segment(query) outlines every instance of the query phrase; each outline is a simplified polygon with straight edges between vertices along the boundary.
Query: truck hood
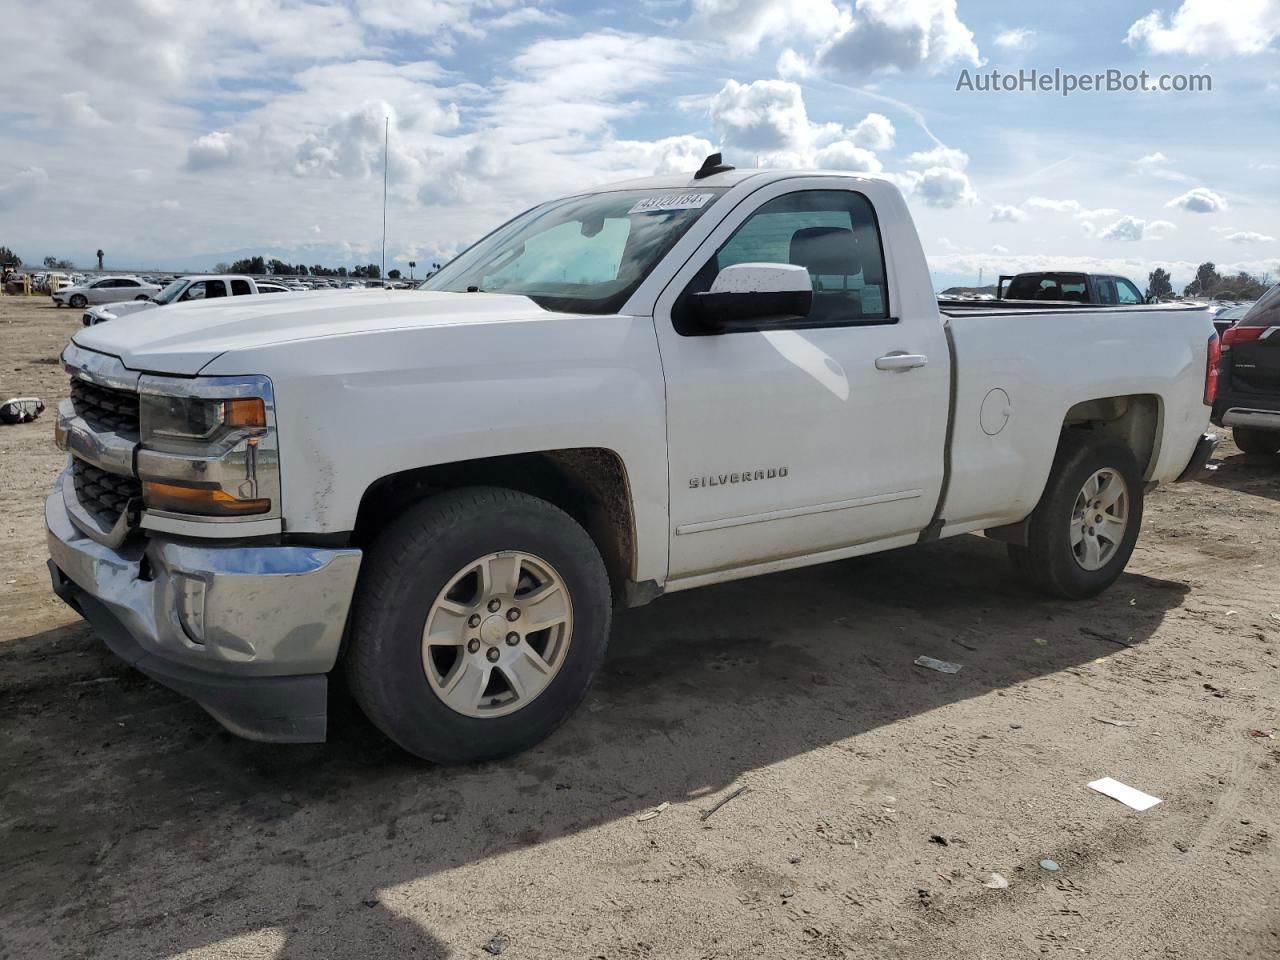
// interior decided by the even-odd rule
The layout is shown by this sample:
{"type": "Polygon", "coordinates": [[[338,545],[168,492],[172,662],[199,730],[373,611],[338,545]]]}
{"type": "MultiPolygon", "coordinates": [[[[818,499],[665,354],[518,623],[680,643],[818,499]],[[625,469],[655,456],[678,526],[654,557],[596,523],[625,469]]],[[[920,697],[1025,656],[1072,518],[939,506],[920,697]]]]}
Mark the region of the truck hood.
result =
{"type": "Polygon", "coordinates": [[[89,312],[100,314],[109,314],[115,317],[119,317],[154,308],[161,305],[145,300],[130,300],[105,304],[90,308],[89,312]]]}
{"type": "Polygon", "coordinates": [[[553,316],[522,295],[374,290],[327,291],[233,298],[167,305],[163,311],[146,310],[77,331],[72,340],[80,346],[120,358],[130,369],[191,377],[222,353],[301,340],[396,330],[538,319],[553,316]]]}

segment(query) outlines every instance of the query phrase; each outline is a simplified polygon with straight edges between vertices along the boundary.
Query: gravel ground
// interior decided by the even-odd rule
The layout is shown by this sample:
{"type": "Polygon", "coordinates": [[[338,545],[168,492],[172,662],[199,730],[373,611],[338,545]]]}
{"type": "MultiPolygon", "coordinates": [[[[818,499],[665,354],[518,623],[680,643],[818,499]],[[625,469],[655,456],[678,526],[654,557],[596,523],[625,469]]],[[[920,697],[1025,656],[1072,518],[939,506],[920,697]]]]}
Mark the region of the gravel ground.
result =
{"type": "MultiPolygon", "coordinates": [[[[1042,600],[1013,583],[1000,544],[974,537],[676,595],[618,616],[609,659],[583,710],[541,748],[509,761],[461,769],[431,768],[390,747],[339,692],[328,745],[259,745],[232,738],[194,706],[125,667],[48,591],[41,513],[43,498],[61,464],[46,416],[0,435],[0,904],[0,957],[225,958],[399,957],[624,958],[994,958],[1040,956],[1232,958],[1280,956],[1280,740],[1250,735],[1280,728],[1280,463],[1244,457],[1230,444],[1215,478],[1155,492],[1129,572],[1104,597],[1079,604],[1042,600]],[[1164,799],[1140,814],[1084,786],[1107,775],[1164,799]],[[941,675],[912,665],[920,653],[965,664],[959,675],[941,675]],[[1003,890],[983,886],[996,872],[1009,881],[1003,890]]],[[[37,393],[53,406],[66,390],[56,356],[79,317],[38,300],[0,297],[0,394],[37,393]]]]}

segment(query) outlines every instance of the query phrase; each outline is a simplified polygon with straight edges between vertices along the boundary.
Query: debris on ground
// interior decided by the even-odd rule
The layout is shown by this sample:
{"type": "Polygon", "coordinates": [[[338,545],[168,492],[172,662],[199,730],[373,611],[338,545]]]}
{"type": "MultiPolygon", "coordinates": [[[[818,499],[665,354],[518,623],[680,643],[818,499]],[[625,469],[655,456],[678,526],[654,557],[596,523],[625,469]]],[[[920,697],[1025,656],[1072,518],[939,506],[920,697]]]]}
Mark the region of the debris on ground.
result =
{"type": "Polygon", "coordinates": [[[931,657],[922,655],[916,658],[913,664],[947,674],[956,674],[962,669],[962,665],[953,662],[941,660],[931,657]]]}
{"type": "Polygon", "coordinates": [[[1132,727],[1137,726],[1137,720],[1131,720],[1117,719],[1098,716],[1092,717],[1097,722],[1120,727],[1132,727]]]}
{"type": "Polygon", "coordinates": [[[1043,869],[1050,872],[1055,872],[1060,869],[1060,865],[1055,861],[1051,859],[1043,859],[1039,862],[1039,866],[1043,869]]]}
{"type": "Polygon", "coordinates": [[[1127,647],[1133,646],[1132,637],[1125,639],[1090,628],[1082,626],[1078,628],[1080,633],[1093,638],[1127,647]]]}
{"type": "Polygon", "coordinates": [[[728,803],[745,792],[749,789],[745,785],[733,791],[700,815],[700,819],[705,822],[710,817],[728,803]]]}
{"type": "Polygon", "coordinates": [[[0,403],[0,423],[15,424],[33,421],[45,410],[45,404],[37,397],[15,397],[0,403]]]}
{"type": "Polygon", "coordinates": [[[1275,731],[1265,731],[1258,729],[1250,729],[1249,736],[1257,738],[1276,739],[1275,731]]]}
{"type": "Polygon", "coordinates": [[[994,872],[990,874],[989,879],[983,882],[983,886],[990,889],[1006,889],[1009,885],[1007,878],[1002,874],[994,872]]]}
{"type": "Polygon", "coordinates": [[[1090,782],[1087,786],[1096,791],[1119,801],[1137,811],[1143,811],[1162,802],[1160,798],[1155,797],[1108,777],[1090,782]]]}
{"type": "Polygon", "coordinates": [[[636,818],[638,822],[644,822],[655,818],[659,816],[670,807],[670,802],[665,802],[641,814],[636,818]]]}
{"type": "Polygon", "coordinates": [[[949,844],[948,840],[944,837],[940,835],[933,835],[929,838],[930,842],[943,846],[948,846],[949,844]]]}
{"type": "Polygon", "coordinates": [[[507,937],[500,933],[492,937],[487,943],[482,946],[482,950],[494,956],[502,954],[507,945],[507,937]]]}

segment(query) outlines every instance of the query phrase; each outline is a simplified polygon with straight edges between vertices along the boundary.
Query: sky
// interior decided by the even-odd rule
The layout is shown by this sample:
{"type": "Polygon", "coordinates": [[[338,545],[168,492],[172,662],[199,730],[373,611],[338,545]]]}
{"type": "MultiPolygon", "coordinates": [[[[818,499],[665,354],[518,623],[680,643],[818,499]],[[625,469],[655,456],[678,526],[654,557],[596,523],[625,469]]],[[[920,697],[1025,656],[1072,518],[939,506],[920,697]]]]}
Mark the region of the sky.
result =
{"type": "Polygon", "coordinates": [[[101,246],[109,268],[198,269],[251,253],[335,266],[381,260],[384,125],[389,126],[387,268],[443,261],[502,221],[541,201],[619,179],[695,169],[715,149],[736,165],[854,170],[888,177],[906,194],[938,287],[1029,269],[1082,269],[1131,275],[1142,286],[1154,266],[1169,268],[1179,288],[1201,263],[1280,275],[1280,0],[1086,0],[1068,5],[948,0],[633,0],[615,6],[562,0],[111,0],[0,0],[0,241],[32,264],[49,254],[88,266],[101,246]],[[1209,75],[1209,91],[983,91],[981,77],[1033,69],[1044,72],[1209,75]]]}

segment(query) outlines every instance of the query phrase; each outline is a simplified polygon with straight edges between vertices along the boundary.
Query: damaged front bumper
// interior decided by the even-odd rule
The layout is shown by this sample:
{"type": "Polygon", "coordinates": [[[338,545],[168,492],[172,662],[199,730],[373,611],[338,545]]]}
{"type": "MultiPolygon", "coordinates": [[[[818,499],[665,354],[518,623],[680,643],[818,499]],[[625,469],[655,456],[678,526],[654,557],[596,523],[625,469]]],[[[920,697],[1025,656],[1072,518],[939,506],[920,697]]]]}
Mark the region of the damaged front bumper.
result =
{"type": "Polygon", "coordinates": [[[197,545],[154,536],[133,538],[114,548],[86,536],[72,521],[63,496],[64,473],[47,500],[45,510],[51,574],[55,593],[85,617],[113,652],[155,680],[193,699],[232,732],[251,739],[280,742],[316,742],[326,738],[327,675],[336,661],[359,570],[361,550],[297,546],[197,545]]]}

